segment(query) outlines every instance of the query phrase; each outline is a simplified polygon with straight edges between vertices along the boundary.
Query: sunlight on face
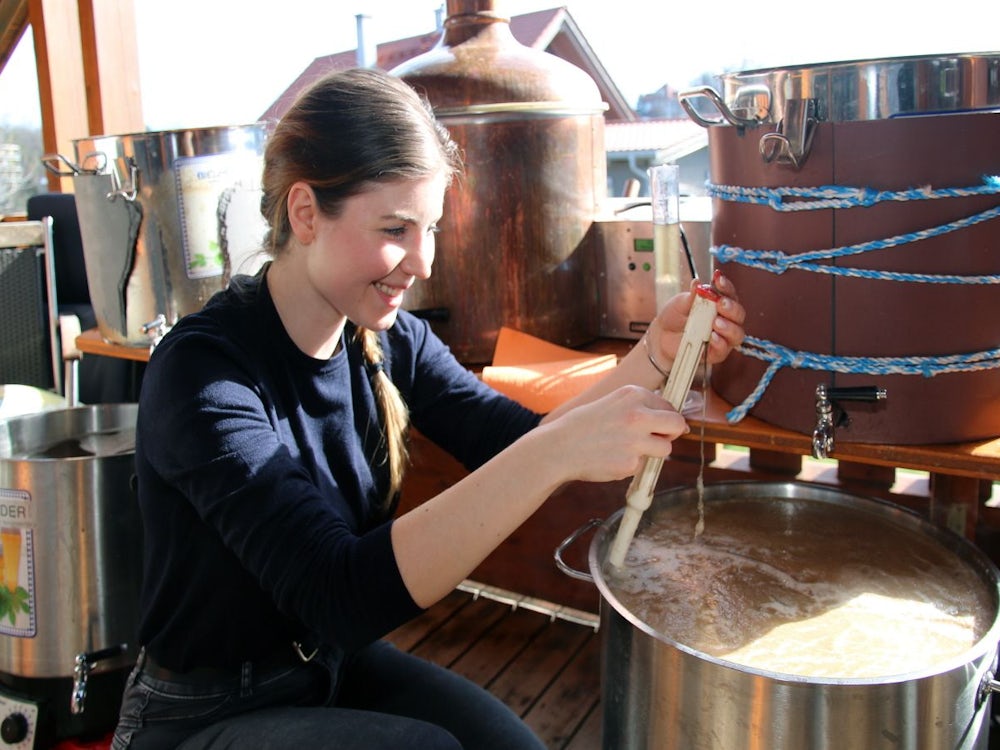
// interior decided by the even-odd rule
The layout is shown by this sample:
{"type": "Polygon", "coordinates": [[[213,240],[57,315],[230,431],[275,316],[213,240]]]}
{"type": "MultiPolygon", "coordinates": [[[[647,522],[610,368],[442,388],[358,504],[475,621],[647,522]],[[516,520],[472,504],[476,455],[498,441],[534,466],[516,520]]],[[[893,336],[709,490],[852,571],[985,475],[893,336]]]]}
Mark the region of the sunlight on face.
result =
{"type": "Polygon", "coordinates": [[[429,277],[434,257],[434,234],[441,216],[447,179],[441,174],[417,180],[400,180],[376,184],[372,189],[347,199],[339,215],[333,218],[323,217],[319,220],[313,250],[308,254],[309,278],[327,304],[359,325],[381,331],[391,326],[403,301],[405,293],[416,280],[429,277]]]}

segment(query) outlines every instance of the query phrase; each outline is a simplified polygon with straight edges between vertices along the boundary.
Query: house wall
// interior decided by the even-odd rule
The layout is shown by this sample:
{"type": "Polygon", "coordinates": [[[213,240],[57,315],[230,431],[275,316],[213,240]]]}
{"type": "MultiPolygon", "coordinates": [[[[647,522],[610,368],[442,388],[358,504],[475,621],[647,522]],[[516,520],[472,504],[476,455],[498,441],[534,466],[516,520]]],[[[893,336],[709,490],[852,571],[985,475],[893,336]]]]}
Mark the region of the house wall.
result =
{"type": "MultiPolygon", "coordinates": [[[[614,197],[623,196],[626,182],[630,179],[639,179],[641,184],[639,195],[645,197],[650,195],[649,186],[646,171],[652,164],[657,163],[655,152],[631,153],[608,153],[608,195],[614,197]]],[[[702,196],[706,194],[706,184],[709,178],[709,152],[707,146],[676,161],[680,169],[679,179],[681,195],[702,196]]]]}

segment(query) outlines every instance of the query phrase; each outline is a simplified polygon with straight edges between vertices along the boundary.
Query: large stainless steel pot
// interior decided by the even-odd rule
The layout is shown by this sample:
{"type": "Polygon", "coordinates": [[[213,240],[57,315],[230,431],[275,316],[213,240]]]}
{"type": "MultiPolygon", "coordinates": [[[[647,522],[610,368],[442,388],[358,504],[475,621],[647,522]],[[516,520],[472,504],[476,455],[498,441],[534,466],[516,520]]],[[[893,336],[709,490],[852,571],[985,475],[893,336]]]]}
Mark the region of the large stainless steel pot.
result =
{"type": "Polygon", "coordinates": [[[231,274],[254,272],[262,260],[257,254],[266,228],[259,211],[263,151],[268,129],[264,122],[246,125],[88,137],[74,140],[75,162],[62,158],[73,176],[89,288],[101,337],[115,344],[147,346],[184,315],[200,309],[211,295],[226,285],[231,274]]]}
{"type": "Polygon", "coordinates": [[[1000,53],[853,61],[723,75],[723,94],[702,88],[680,94],[692,116],[708,128],[713,206],[712,242],[717,262],[737,285],[748,312],[747,334],[762,345],[736,354],[712,370],[712,387],[734,406],[747,401],[752,417],[809,435],[817,428],[817,388],[883,387],[888,397],[880,402],[840,403],[849,418],[837,432],[836,442],[907,444],[964,442],[996,436],[1000,422],[1000,371],[995,353],[999,343],[995,329],[981,323],[1000,315],[1000,300],[995,282],[1000,225],[991,212],[1000,209],[1000,195],[988,191],[983,177],[1000,173],[1000,53]],[[755,203],[734,197],[739,190],[768,193],[800,191],[789,199],[755,203]],[[837,204],[815,198],[819,188],[853,190],[857,200],[837,204]],[[714,118],[694,111],[694,104],[707,95],[721,114],[714,118]],[[754,264],[752,253],[769,254],[777,262],[754,264]],[[921,190],[940,193],[936,199],[916,199],[921,190]],[[956,359],[975,363],[965,367],[949,366],[956,359]],[[894,196],[892,200],[866,201],[875,196],[894,196]]]}
{"type": "Polygon", "coordinates": [[[0,672],[31,678],[74,677],[80,655],[104,652],[99,669],[122,667],[134,662],[141,566],[141,520],[130,486],[134,470],[134,437],[137,405],[124,404],[58,409],[0,421],[0,535],[3,585],[0,595],[0,672]]]}
{"type": "MultiPolygon", "coordinates": [[[[589,576],[564,565],[561,552],[585,530],[570,536],[557,552],[557,560],[566,573],[595,580],[601,596],[603,747],[609,750],[729,750],[760,747],[770,750],[831,750],[845,748],[909,750],[950,750],[987,747],[990,693],[1000,634],[997,618],[1000,590],[996,568],[975,546],[895,505],[849,495],[833,489],[796,483],[725,483],[705,486],[705,522],[710,529],[713,505],[737,497],[765,504],[782,519],[775,529],[774,545],[781,549],[796,532],[796,521],[820,514],[863,514],[872,535],[889,528],[927,540],[944,554],[955,555],[981,585],[981,596],[990,603],[992,617],[986,633],[967,653],[936,668],[880,678],[849,679],[800,677],[749,668],[709,655],[659,633],[621,603],[610,580],[605,561],[623,511],[616,513],[600,526],[589,548],[589,576]],[[804,506],[812,512],[796,514],[804,506]]],[[[689,488],[657,493],[648,515],[679,504],[697,506],[697,489],[689,488]]]]}

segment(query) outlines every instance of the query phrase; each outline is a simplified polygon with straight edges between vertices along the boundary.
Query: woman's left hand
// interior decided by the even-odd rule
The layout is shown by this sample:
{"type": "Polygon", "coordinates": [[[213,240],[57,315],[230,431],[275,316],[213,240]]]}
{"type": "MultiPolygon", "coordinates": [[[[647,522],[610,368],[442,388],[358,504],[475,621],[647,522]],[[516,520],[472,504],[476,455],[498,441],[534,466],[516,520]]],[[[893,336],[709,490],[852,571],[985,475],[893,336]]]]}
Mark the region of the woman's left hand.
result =
{"type": "MultiPolygon", "coordinates": [[[[745,336],[744,326],[746,311],[740,303],[734,284],[717,270],[713,277],[713,287],[721,294],[717,306],[717,313],[707,351],[707,362],[714,365],[724,360],[732,350],[739,347],[745,336]]],[[[682,339],[685,325],[694,300],[694,281],[691,290],[676,295],[667,302],[658,314],[651,327],[649,343],[658,354],[657,361],[667,365],[675,359],[682,339]]]]}

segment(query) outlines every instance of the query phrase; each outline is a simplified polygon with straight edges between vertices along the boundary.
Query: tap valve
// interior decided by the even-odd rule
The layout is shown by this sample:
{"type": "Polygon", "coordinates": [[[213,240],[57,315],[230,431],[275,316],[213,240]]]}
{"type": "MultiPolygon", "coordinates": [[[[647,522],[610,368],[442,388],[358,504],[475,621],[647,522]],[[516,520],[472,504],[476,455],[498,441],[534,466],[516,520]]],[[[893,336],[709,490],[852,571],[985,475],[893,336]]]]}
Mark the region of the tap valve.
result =
{"type": "Polygon", "coordinates": [[[160,313],[154,319],[140,326],[141,332],[150,338],[150,353],[153,350],[166,333],[168,329],[166,318],[164,314],[160,313]]]}
{"type": "Polygon", "coordinates": [[[816,458],[827,458],[833,452],[835,427],[846,427],[850,422],[850,417],[840,405],[841,401],[873,402],[887,399],[887,393],[885,388],[874,386],[844,387],[840,388],[829,387],[825,384],[819,384],[816,389],[816,407],[817,423],[813,433],[812,446],[812,455],[816,458]]]}
{"type": "Polygon", "coordinates": [[[84,713],[87,694],[87,685],[90,674],[96,662],[114,658],[119,656],[127,651],[127,644],[121,644],[91,652],[86,652],[77,654],[74,661],[74,679],[70,702],[70,714],[77,715],[84,713]]]}

